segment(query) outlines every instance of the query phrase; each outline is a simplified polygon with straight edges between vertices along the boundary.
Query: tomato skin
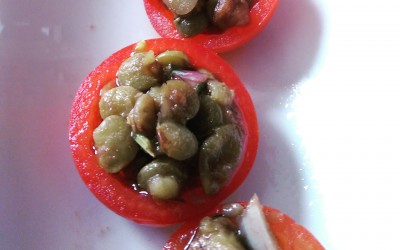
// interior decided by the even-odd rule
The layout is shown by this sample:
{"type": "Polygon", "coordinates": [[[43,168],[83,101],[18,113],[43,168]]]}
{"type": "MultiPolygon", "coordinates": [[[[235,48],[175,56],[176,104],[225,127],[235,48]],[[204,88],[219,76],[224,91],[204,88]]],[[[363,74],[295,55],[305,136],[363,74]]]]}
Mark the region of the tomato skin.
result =
{"type": "Polygon", "coordinates": [[[93,131],[102,121],[99,112],[100,91],[104,85],[113,80],[122,61],[129,57],[135,45],[128,46],[117,52],[104,61],[93,71],[87,77],[83,82],[78,91],[72,106],[69,130],[69,141],[75,165],[82,179],[89,189],[99,200],[116,213],[138,223],[156,226],[166,226],[182,222],[205,213],[214,207],[238,188],[247,176],[252,167],[258,147],[258,125],[254,106],[248,93],[238,77],[229,65],[215,53],[198,45],[175,39],[162,38],[146,40],[148,49],[152,50],[157,54],[168,49],[176,49],[185,52],[194,66],[206,69],[213,73],[216,78],[226,83],[236,94],[236,100],[243,117],[243,126],[246,133],[242,160],[230,182],[223,187],[216,195],[207,196],[199,185],[182,193],[182,198],[186,201],[155,201],[150,196],[141,194],[116,175],[107,173],[99,164],[93,148],[94,143],[92,135],[93,131]]]}
{"type": "Polygon", "coordinates": [[[262,30],[268,23],[273,15],[278,4],[279,0],[254,0],[249,14],[250,18],[250,23],[244,26],[235,26],[219,33],[202,33],[193,37],[185,38],[180,35],[176,29],[173,22],[174,14],[164,6],[161,0],[144,0],[145,9],[150,21],[154,28],[161,37],[175,38],[198,43],[205,47],[213,50],[218,53],[227,52],[236,49],[249,41],[262,31],[262,30]]]}
{"type": "MultiPolygon", "coordinates": [[[[271,229],[274,234],[278,244],[281,250],[323,250],[325,249],[317,239],[306,229],[302,226],[296,223],[293,219],[276,209],[267,206],[263,206],[263,211],[271,229]]],[[[164,246],[163,250],[183,250],[190,241],[195,233],[200,221],[204,217],[200,217],[185,223],[175,231],[164,246]]],[[[220,213],[222,206],[222,204],[212,212],[207,215],[211,216],[220,213]]],[[[239,202],[242,206],[247,206],[248,202],[239,202]]]]}

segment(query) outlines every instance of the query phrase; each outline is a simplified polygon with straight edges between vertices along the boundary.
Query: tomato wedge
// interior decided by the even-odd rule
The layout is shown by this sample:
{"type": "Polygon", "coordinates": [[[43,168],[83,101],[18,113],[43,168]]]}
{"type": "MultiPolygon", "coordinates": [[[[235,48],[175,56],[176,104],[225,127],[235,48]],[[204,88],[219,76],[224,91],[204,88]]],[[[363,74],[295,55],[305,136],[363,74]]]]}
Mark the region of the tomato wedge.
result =
{"type": "Polygon", "coordinates": [[[81,85],[73,102],[70,120],[69,133],[70,146],[76,167],[84,182],[90,190],[99,200],[116,213],[138,223],[163,226],[175,224],[205,213],[214,207],[239,187],[246,177],[252,167],[255,158],[258,145],[258,128],[255,110],[251,98],[242,83],[229,64],[212,51],[195,44],[176,39],[160,38],[146,41],[148,49],[153,51],[157,54],[167,50],[180,50],[187,54],[190,61],[196,68],[203,68],[213,73],[215,77],[235,91],[236,101],[243,118],[243,128],[246,133],[244,141],[243,157],[232,178],[217,194],[211,196],[206,195],[199,184],[192,188],[183,192],[182,200],[156,201],[150,196],[142,193],[125,182],[118,175],[107,173],[99,164],[93,148],[94,144],[92,132],[102,121],[99,112],[100,92],[103,86],[115,78],[117,70],[122,62],[129,57],[135,45],[128,46],[110,56],[88,75],[81,85]]]}
{"type": "Polygon", "coordinates": [[[218,53],[230,51],[239,47],[255,37],[267,25],[274,13],[278,3],[278,0],[254,0],[251,5],[250,14],[250,23],[244,26],[235,26],[219,33],[204,33],[194,36],[195,37],[184,38],[180,36],[173,23],[174,14],[163,4],[162,0],[144,0],[145,9],[152,25],[157,32],[162,37],[174,38],[196,42],[207,48],[211,49],[218,53]]]}
{"type": "MultiPolygon", "coordinates": [[[[317,239],[305,228],[297,223],[291,218],[276,209],[267,206],[263,206],[263,211],[271,229],[281,250],[290,250],[294,249],[309,250],[321,250],[325,249],[317,239]]],[[[198,218],[185,223],[181,227],[176,230],[164,246],[164,250],[184,250],[194,235],[200,222],[201,218],[198,218]]],[[[223,206],[221,205],[214,211],[208,214],[210,216],[220,213],[223,206]]],[[[248,202],[239,202],[241,205],[246,206],[248,202]]]]}

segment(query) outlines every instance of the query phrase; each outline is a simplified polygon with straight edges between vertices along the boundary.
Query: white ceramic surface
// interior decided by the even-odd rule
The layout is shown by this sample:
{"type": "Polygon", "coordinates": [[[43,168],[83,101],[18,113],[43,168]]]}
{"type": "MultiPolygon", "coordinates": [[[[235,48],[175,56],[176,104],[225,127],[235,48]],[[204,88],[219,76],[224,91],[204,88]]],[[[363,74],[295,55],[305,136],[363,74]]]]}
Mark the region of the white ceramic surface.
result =
{"type": "MultiPolygon", "coordinates": [[[[252,96],[258,112],[260,131],[260,148],[253,171],[239,190],[229,197],[228,201],[247,200],[255,191],[264,203],[277,208],[288,214],[310,230],[329,249],[398,249],[398,226],[400,222],[399,185],[400,171],[400,111],[400,18],[397,1],[339,0],[281,0],[275,15],[265,30],[247,45],[223,56],[236,69],[252,96]]],[[[148,21],[141,0],[88,0],[82,1],[52,0],[0,0],[0,249],[160,249],[174,228],[150,228],[137,225],[114,214],[96,200],[84,185],[74,168],[68,144],[68,124],[70,105],[81,82],[89,72],[111,53],[141,39],[158,37],[148,21]]]]}

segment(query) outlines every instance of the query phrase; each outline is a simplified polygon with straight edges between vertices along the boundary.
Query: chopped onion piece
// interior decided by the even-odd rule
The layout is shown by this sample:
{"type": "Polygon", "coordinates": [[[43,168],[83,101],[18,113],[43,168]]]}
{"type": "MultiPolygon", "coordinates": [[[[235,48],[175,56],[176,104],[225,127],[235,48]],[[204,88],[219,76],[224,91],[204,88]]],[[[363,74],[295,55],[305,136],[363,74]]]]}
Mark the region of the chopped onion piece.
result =
{"type": "Polygon", "coordinates": [[[145,136],[141,134],[135,134],[134,133],[133,138],[136,142],[143,150],[154,158],[156,155],[156,153],[153,147],[153,145],[151,141],[145,136]]]}
{"type": "Polygon", "coordinates": [[[175,77],[176,77],[186,82],[192,86],[193,87],[194,87],[198,84],[207,81],[208,77],[208,75],[207,74],[196,71],[186,70],[176,70],[172,71],[172,76],[175,77]]]}
{"type": "Polygon", "coordinates": [[[279,248],[276,242],[276,240],[271,230],[262,210],[262,207],[256,194],[251,199],[248,205],[242,215],[240,223],[240,229],[246,238],[249,244],[252,249],[263,250],[278,250],[279,248]]]}

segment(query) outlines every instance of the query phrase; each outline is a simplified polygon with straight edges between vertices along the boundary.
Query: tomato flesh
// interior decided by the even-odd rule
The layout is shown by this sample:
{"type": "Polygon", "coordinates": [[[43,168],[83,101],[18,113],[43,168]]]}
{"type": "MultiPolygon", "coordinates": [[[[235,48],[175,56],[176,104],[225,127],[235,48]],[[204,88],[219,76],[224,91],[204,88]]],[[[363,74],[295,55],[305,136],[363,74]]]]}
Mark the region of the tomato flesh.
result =
{"type": "Polygon", "coordinates": [[[115,79],[116,73],[121,63],[130,56],[135,44],[127,47],[113,54],[88,75],[80,87],[73,103],[71,113],[69,131],[70,146],[76,167],[82,179],[89,189],[99,200],[116,213],[138,223],[162,226],[176,224],[205,213],[214,207],[238,188],[248,174],[253,164],[258,146],[258,126],[254,106],[247,91],[231,67],[215,53],[198,45],[175,39],[162,38],[146,40],[148,48],[158,54],[166,50],[180,50],[187,54],[191,63],[198,68],[203,68],[209,71],[218,79],[235,91],[237,104],[243,118],[243,128],[246,133],[243,148],[243,157],[231,179],[217,194],[210,196],[205,194],[200,185],[195,185],[182,193],[181,200],[160,201],[142,193],[127,182],[122,180],[120,175],[107,173],[99,164],[93,148],[93,131],[102,121],[99,111],[100,92],[103,86],[115,79]]]}
{"type": "MultiPolygon", "coordinates": [[[[302,226],[298,224],[288,216],[277,210],[271,207],[263,206],[263,211],[271,229],[276,238],[278,244],[281,250],[290,250],[294,249],[309,250],[321,250],[325,249],[317,239],[306,229],[302,226]]],[[[187,222],[175,231],[168,241],[164,246],[164,250],[171,249],[177,250],[184,249],[188,245],[196,231],[202,217],[191,221],[187,222]]],[[[211,216],[220,213],[222,206],[220,206],[208,215],[211,216]]],[[[242,206],[246,206],[248,203],[241,202],[242,206]]]]}
{"type": "Polygon", "coordinates": [[[168,9],[165,6],[161,0],[144,0],[145,9],[151,23],[159,35],[163,37],[174,38],[195,42],[218,53],[230,51],[239,47],[249,41],[262,31],[263,28],[267,25],[274,13],[278,3],[278,0],[254,0],[252,3],[249,15],[250,19],[250,23],[243,26],[235,26],[218,33],[207,32],[199,34],[195,36],[187,38],[183,38],[178,32],[173,22],[174,14],[168,9]]]}

